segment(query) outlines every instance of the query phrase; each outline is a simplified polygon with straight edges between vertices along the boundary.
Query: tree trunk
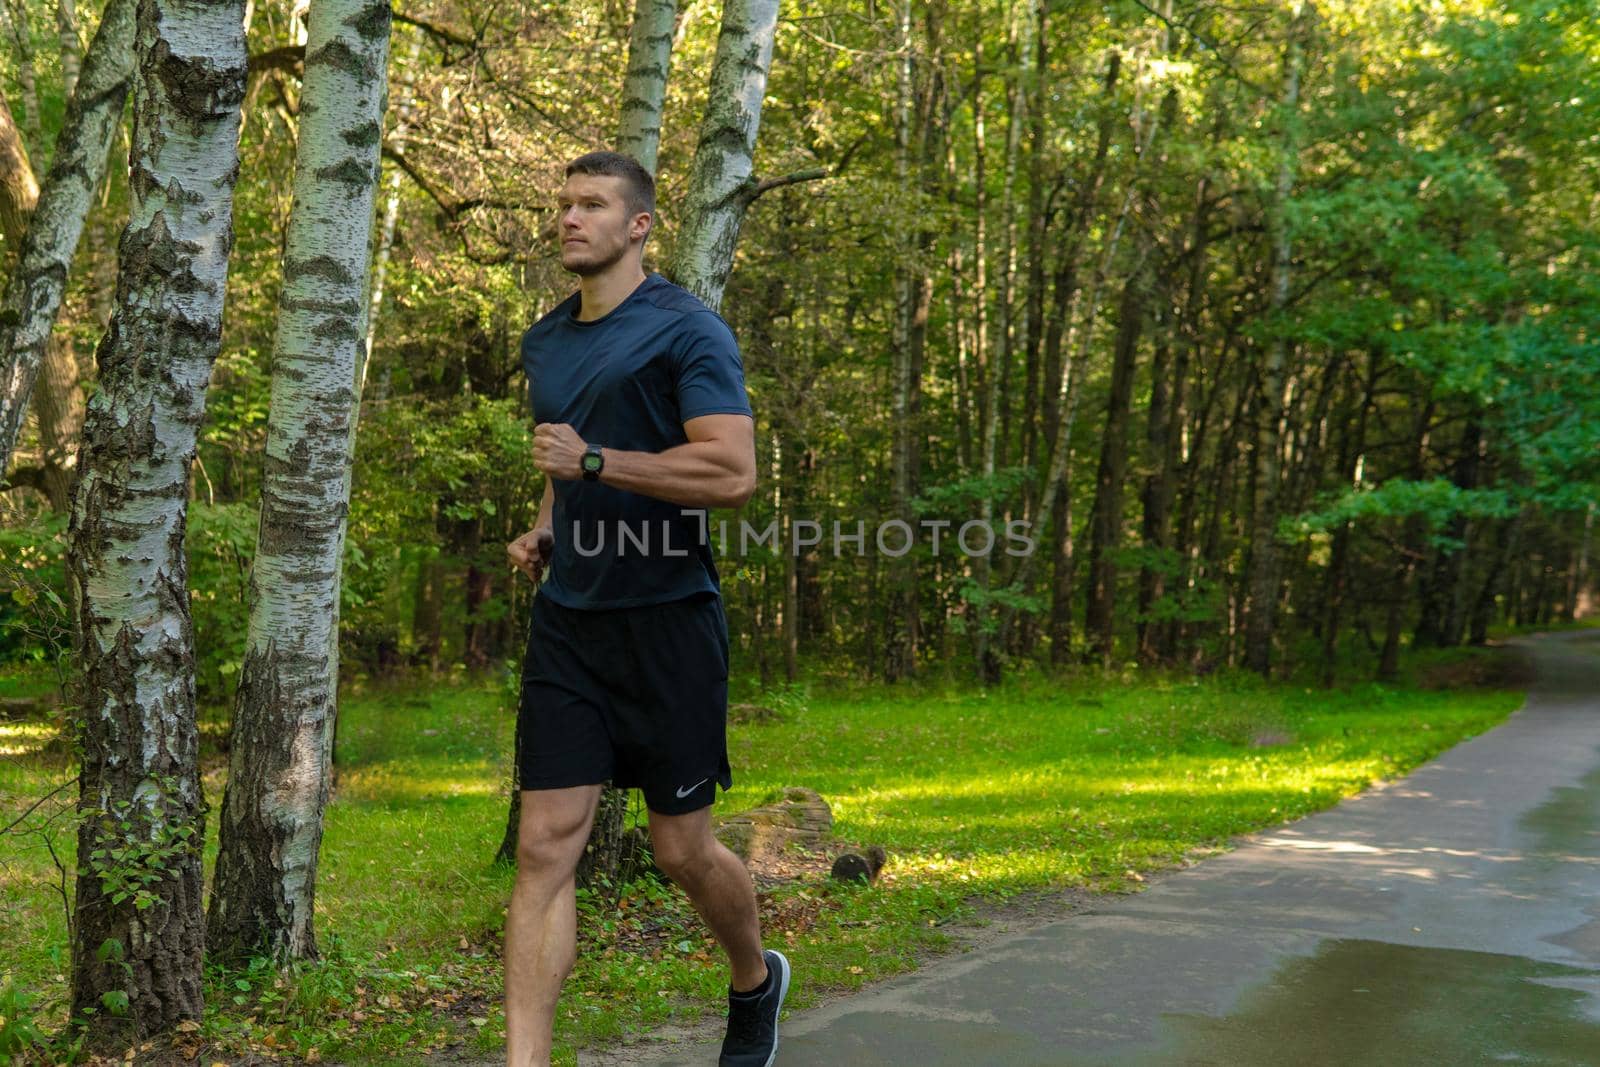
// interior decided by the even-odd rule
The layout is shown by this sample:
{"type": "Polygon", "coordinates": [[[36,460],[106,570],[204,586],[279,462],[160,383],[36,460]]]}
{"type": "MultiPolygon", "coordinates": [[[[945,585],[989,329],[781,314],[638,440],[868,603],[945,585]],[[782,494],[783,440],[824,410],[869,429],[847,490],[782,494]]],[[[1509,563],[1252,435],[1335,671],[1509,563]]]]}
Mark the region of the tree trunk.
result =
{"type": "Polygon", "coordinates": [[[1591,600],[1589,574],[1596,508],[1592,501],[1586,509],[1585,518],[1577,559],[1572,570],[1572,582],[1568,599],[1568,617],[1573,620],[1586,617],[1591,600]]]}
{"type": "Polygon", "coordinates": [[[38,423],[44,490],[53,511],[63,512],[69,509],[77,457],[76,453],[85,413],[84,395],[80,383],[80,369],[70,336],[57,334],[50,338],[37,382],[34,408],[38,423]]]}
{"type": "Polygon", "coordinates": [[[86,56],[76,95],[72,97],[45,180],[0,307],[0,473],[8,466],[65,289],[68,272],[91,202],[105,175],[108,151],[123,108],[133,68],[134,0],[111,0],[86,56]]]}
{"type": "MultiPolygon", "coordinates": [[[[1334,532],[1323,600],[1322,637],[1322,686],[1331,689],[1336,681],[1338,644],[1348,581],[1350,543],[1354,534],[1353,523],[1345,522],[1334,532]]],[[[1354,429],[1346,432],[1342,441],[1338,472],[1344,484],[1359,487],[1359,466],[1366,444],[1366,434],[1380,372],[1380,356],[1375,352],[1369,355],[1369,365],[1363,388],[1354,429]]]]}
{"type": "Polygon", "coordinates": [[[0,94],[0,232],[4,235],[8,252],[20,244],[38,199],[40,191],[23,137],[4,98],[0,94]]]}
{"type": "MultiPolygon", "coordinates": [[[[1406,609],[1408,605],[1419,556],[1418,547],[1423,539],[1424,525],[1420,519],[1414,516],[1405,520],[1399,547],[1399,560],[1394,569],[1388,592],[1384,639],[1377,674],[1379,681],[1391,681],[1399,675],[1399,649],[1406,609]]],[[[1430,397],[1417,414],[1413,432],[1414,447],[1408,472],[1411,479],[1420,481],[1425,473],[1427,450],[1435,403],[1430,397]]]]}
{"type": "Polygon", "coordinates": [[[1012,456],[1010,448],[1011,406],[1011,388],[1016,352],[1015,312],[1017,259],[1016,220],[1016,190],[1022,131],[1025,124],[1033,51],[1031,43],[1032,20],[1025,18],[1019,23],[1013,14],[1008,16],[1008,84],[1006,96],[1007,124],[1001,198],[1001,242],[996,314],[994,318],[998,405],[997,465],[1002,468],[1009,466],[1012,456]]]}
{"type": "Polygon", "coordinates": [[[69,100],[74,94],[81,64],[81,42],[78,31],[75,0],[58,0],[56,17],[59,41],[64,94],[69,100]]]}
{"type": "MultiPolygon", "coordinates": [[[[1142,524],[1146,548],[1154,558],[1141,577],[1140,614],[1146,617],[1169,591],[1169,581],[1178,574],[1171,516],[1183,459],[1181,449],[1189,369],[1207,276],[1210,214],[1209,176],[1202,176],[1196,187],[1191,240],[1186,252],[1190,262],[1183,305],[1171,323],[1168,343],[1173,353],[1170,373],[1165,366],[1153,367],[1147,428],[1150,474],[1144,489],[1142,524]]],[[[1172,657],[1176,628],[1171,617],[1140,622],[1140,656],[1147,662],[1161,662],[1172,657]]]]}
{"type": "Polygon", "coordinates": [[[25,0],[0,0],[0,17],[4,22],[16,48],[17,76],[23,99],[24,129],[28,138],[37,144],[41,134],[41,129],[35,58],[30,19],[25,0]]]}
{"type": "Polygon", "coordinates": [[[1121,66],[1121,54],[1112,50],[1107,61],[1095,151],[1087,178],[1080,183],[1080,194],[1052,277],[1052,312],[1044,331],[1043,388],[1044,449],[1049,460],[1040,492],[1036,528],[1050,530],[1052,590],[1049,629],[1052,664],[1068,663],[1072,614],[1073,573],[1075,565],[1071,531],[1072,522],[1070,488],[1065,478],[1071,456],[1070,425],[1066,417],[1077,392],[1076,361],[1067,354],[1067,330],[1075,317],[1079,296],[1079,259],[1087,226],[1098,201],[1115,127],[1113,97],[1121,66]]]}
{"type": "MultiPolygon", "coordinates": [[[[1049,526],[1056,503],[1068,500],[1068,494],[1057,490],[1066,483],[1070,443],[1081,387],[1080,368],[1086,365],[1100,313],[1100,298],[1139,190],[1140,173],[1164,120],[1170,120],[1178,104],[1175,93],[1167,93],[1160,116],[1149,124],[1143,139],[1136,146],[1137,165],[1125,191],[1116,218],[1105,237],[1087,295],[1081,324],[1072,324],[1071,349],[1063,362],[1060,358],[1061,336],[1054,329],[1048,343],[1054,365],[1047,373],[1058,375],[1054,402],[1046,410],[1046,434],[1051,456],[1041,497],[1043,505],[1038,521],[1040,528],[1049,526]]],[[[1057,569],[1052,610],[1052,648],[1064,648],[1069,623],[1067,614],[1071,583],[1060,573],[1076,566],[1071,558],[1070,525],[1065,516],[1055,535],[1057,569]]],[[[1062,305],[1061,287],[1071,288],[1062,313],[1070,320],[1079,301],[1076,259],[1079,236],[1070,240],[1068,257],[1057,277],[1057,304],[1062,305]]],[[[1012,581],[1025,592],[1030,589],[1035,556],[1024,556],[1012,581]]],[[[1110,134],[1108,125],[1102,123],[1092,185],[1097,189],[1110,134]]],[[[1114,53],[1105,79],[1108,93],[1114,84],[1121,61],[1114,53]]],[[[1015,608],[1002,608],[999,631],[1008,634],[1014,618],[1015,608]]],[[[1149,247],[1143,245],[1129,278],[1137,277],[1143,270],[1149,247]]],[[[1080,208],[1086,213],[1092,204],[1093,189],[1087,188],[1080,208]]],[[[1086,225],[1087,214],[1079,215],[1086,225]]]]}
{"type": "Polygon", "coordinates": [[[418,561],[417,581],[413,603],[412,638],[414,653],[414,664],[425,668],[431,673],[438,672],[442,648],[444,588],[447,570],[439,552],[433,552],[418,561]]]}
{"type": "Polygon", "coordinates": [[[733,265],[734,253],[743,216],[758,192],[753,173],[753,157],[771,59],[778,10],[777,0],[725,0],[721,28],[711,73],[709,94],[679,225],[671,277],[714,310],[718,309],[733,265]]]}
{"type": "Polygon", "coordinates": [[[1275,330],[1261,375],[1257,403],[1254,454],[1255,501],[1252,514],[1248,576],[1248,605],[1245,663],[1248,668],[1264,675],[1270,671],[1280,573],[1280,553],[1276,538],[1278,515],[1285,377],[1289,346],[1284,319],[1289,299],[1291,249],[1287,210],[1293,187],[1298,148],[1297,121],[1302,55],[1302,20],[1306,17],[1304,7],[1292,24],[1283,68],[1282,127],[1274,192],[1268,220],[1272,242],[1271,309],[1275,330]]]}
{"type": "Polygon", "coordinates": [[[661,120],[670,68],[677,0],[636,0],[630,36],[628,66],[624,83],[616,144],[617,150],[632,156],[652,175],[656,173],[661,120]]]}
{"type": "MultiPolygon", "coordinates": [[[[1461,548],[1440,548],[1421,595],[1423,607],[1414,641],[1420,647],[1453,647],[1463,643],[1468,623],[1467,563],[1480,554],[1475,545],[1477,524],[1458,514],[1450,520],[1444,532],[1448,538],[1460,542],[1461,548]]],[[[1451,474],[1453,484],[1465,490],[1478,488],[1481,456],[1484,442],[1482,422],[1474,415],[1464,428],[1459,453],[1451,474]]]]}
{"type": "MultiPolygon", "coordinates": [[[[979,455],[977,460],[982,481],[979,518],[992,529],[994,510],[994,478],[996,471],[1000,371],[994,366],[988,326],[987,141],[982,77],[975,79],[973,93],[973,187],[974,191],[973,228],[974,282],[971,295],[974,317],[972,346],[981,404],[978,414],[979,455]]],[[[999,684],[1003,672],[990,629],[989,610],[984,600],[968,602],[974,656],[983,685],[999,684]]],[[[991,586],[992,555],[983,553],[973,559],[974,582],[985,593],[991,586]]],[[[983,69],[982,35],[974,34],[974,69],[983,69]]]]}
{"type": "Polygon", "coordinates": [[[1117,569],[1114,555],[1120,545],[1123,516],[1122,494],[1127,464],[1130,407],[1139,341],[1147,316],[1149,280],[1144,267],[1145,254],[1141,251],[1139,261],[1124,287],[1119,314],[1118,332],[1114,348],[1111,383],[1090,522],[1089,585],[1084,628],[1090,644],[1090,656],[1109,667],[1115,640],[1115,604],[1117,569]]]}
{"type": "MultiPolygon", "coordinates": [[[[920,462],[922,372],[932,289],[926,264],[934,235],[925,227],[901,242],[902,263],[897,280],[894,358],[893,431],[891,508],[895,519],[915,523],[911,502],[917,493],[920,462]]],[[[904,0],[900,12],[901,57],[899,61],[896,138],[896,173],[903,190],[918,192],[926,204],[937,192],[936,166],[945,153],[935,116],[943,97],[942,79],[935,61],[925,62],[919,85],[913,61],[912,3],[904,0]]],[[[888,615],[885,678],[891,680],[915,675],[922,641],[917,556],[910,553],[890,564],[894,601],[888,615]]],[[[935,56],[942,43],[943,3],[931,3],[925,9],[925,50],[935,56]]]]}
{"type": "MultiPolygon", "coordinates": [[[[54,512],[65,512],[70,506],[71,483],[75,465],[78,436],[81,431],[84,408],[77,361],[70,337],[57,335],[49,340],[36,385],[38,393],[34,408],[38,420],[41,458],[38,482],[54,512]]],[[[4,236],[7,250],[20,248],[38,201],[40,190],[24,143],[5,102],[0,96],[0,231],[4,236]]]]}
{"type": "MultiPolygon", "coordinates": [[[[1047,40],[1048,10],[1044,0],[1032,0],[1033,36],[1033,78],[1027,103],[1029,130],[1027,225],[1027,281],[1023,322],[1024,378],[1022,462],[1031,472],[1038,463],[1038,431],[1040,416],[1040,361],[1044,331],[1045,270],[1048,213],[1045,194],[1044,163],[1049,137],[1045,119],[1045,101],[1049,81],[1047,40]]],[[[1031,519],[1037,510],[1033,481],[1030,477],[1024,502],[1025,517],[1031,519]]]]}
{"type": "Polygon", "coordinates": [[[81,593],[79,652],[83,670],[82,749],[72,1015],[91,1009],[90,1044],[104,1046],[201,1017],[203,795],[199,784],[193,646],[184,540],[190,470],[210,372],[219,349],[246,65],[242,3],[198,5],[142,0],[139,7],[130,218],[122,239],[117,306],[99,352],[101,388],[89,407],[70,531],[69,562],[81,593]]]}
{"type": "Polygon", "coordinates": [[[250,578],[250,622],[233,721],[229,776],[220,822],[220,846],[206,930],[212,958],[237,958],[259,951],[284,959],[316,956],[312,909],[323,815],[330,787],[331,745],[337,702],[340,579],[358,410],[354,386],[364,353],[373,218],[385,93],[390,11],[386,0],[320,0],[310,8],[303,102],[276,335],[258,541],[250,578]]]}
{"type": "MultiPolygon", "coordinates": [[[[383,218],[374,262],[373,277],[368,309],[367,334],[362,372],[358,377],[356,391],[358,402],[364,395],[364,383],[374,344],[380,310],[382,306],[399,211],[402,168],[392,164],[389,178],[383,218]]],[[[416,75],[422,37],[419,33],[413,33],[407,57],[402,65],[403,77],[401,97],[396,110],[396,119],[391,139],[403,153],[416,98],[416,75]]]]}
{"type": "MultiPolygon", "coordinates": [[[[1481,586],[1472,612],[1469,631],[1469,642],[1476,647],[1487,643],[1487,632],[1493,618],[1498,591],[1506,581],[1507,575],[1516,573],[1515,554],[1519,546],[1523,518],[1520,514],[1507,522],[1501,524],[1498,533],[1498,548],[1489,566],[1486,578],[1481,586]]],[[[1508,593],[1507,602],[1509,608],[1512,597],[1508,593]]]]}

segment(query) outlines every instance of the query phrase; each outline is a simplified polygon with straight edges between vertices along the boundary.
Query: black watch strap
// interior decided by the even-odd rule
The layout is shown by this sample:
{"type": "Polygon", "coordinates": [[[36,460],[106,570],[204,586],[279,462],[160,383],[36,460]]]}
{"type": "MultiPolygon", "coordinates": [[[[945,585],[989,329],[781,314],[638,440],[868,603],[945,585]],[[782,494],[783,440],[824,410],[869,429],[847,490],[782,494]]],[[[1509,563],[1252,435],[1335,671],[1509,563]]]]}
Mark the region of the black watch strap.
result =
{"type": "Polygon", "coordinates": [[[582,476],[585,481],[597,481],[604,467],[603,446],[596,444],[589,444],[581,461],[582,476]]]}

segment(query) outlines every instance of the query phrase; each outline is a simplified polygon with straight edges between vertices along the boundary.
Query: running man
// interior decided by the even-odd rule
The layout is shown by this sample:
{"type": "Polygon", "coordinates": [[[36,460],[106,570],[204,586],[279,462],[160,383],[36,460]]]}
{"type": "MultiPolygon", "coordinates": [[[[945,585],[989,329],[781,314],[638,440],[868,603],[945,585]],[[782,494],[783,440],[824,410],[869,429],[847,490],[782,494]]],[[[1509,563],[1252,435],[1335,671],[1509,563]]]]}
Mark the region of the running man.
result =
{"type": "Polygon", "coordinates": [[[706,507],[740,507],[755,487],[754,428],[738,348],[727,323],[688,292],[642,269],[642,250],[654,219],[654,181],[635,160],[614,152],[592,152],[569,163],[558,203],[561,264],[579,278],[579,290],[530,328],[521,343],[535,426],[534,462],[548,477],[534,528],[507,547],[512,562],[537,584],[525,658],[520,712],[522,800],[517,875],[507,920],[505,982],[508,1067],[548,1064],[558,996],[576,957],[575,869],[584,850],[604,782],[643,789],[655,861],[686,893],[727,954],[730,966],[729,1021],[720,1062],[725,1067],[764,1067],[775,1060],[778,1016],[791,973],[783,954],[762,948],[754,885],[742,862],[712,835],[710,814],[716,788],[732,786],[725,736],[728,659],[728,632],[706,528],[706,507]]]}

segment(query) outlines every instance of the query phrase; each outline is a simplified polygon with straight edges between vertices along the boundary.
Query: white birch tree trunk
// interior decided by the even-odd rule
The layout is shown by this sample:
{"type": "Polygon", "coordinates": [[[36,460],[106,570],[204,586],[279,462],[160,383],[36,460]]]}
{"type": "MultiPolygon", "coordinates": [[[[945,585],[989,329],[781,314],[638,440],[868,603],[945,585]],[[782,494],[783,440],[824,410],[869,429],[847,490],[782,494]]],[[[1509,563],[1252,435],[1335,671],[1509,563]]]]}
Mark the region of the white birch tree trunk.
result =
{"type": "Polygon", "coordinates": [[[371,244],[385,98],[390,9],[386,0],[319,0],[310,8],[302,114],[276,336],[258,541],[251,574],[249,630],[234,713],[229,777],[220,820],[220,847],[208,916],[207,947],[213,958],[237,958],[259,950],[281,958],[316,956],[313,911],[317,862],[331,773],[331,745],[336,712],[340,580],[358,402],[355,384],[364,362],[371,244]]]}
{"type": "Polygon", "coordinates": [[[745,211],[758,193],[753,176],[753,156],[772,53],[778,8],[778,0],[725,0],[722,24],[710,79],[710,88],[682,214],[672,273],[673,279],[713,309],[718,309],[732,266],[739,231],[745,211]]]}
{"type": "Polygon", "coordinates": [[[117,302],[98,352],[101,388],[88,407],[69,537],[69,563],[79,591],[79,654],[84,677],[80,730],[82,749],[72,1015],[91,1009],[90,1044],[102,1045],[167,1029],[201,1016],[203,798],[198,773],[193,637],[184,546],[189,477],[210,374],[219,348],[227,272],[241,102],[247,85],[242,3],[141,0],[137,14],[130,218],[121,241],[117,302]]]}
{"type": "Polygon", "coordinates": [[[64,93],[69,100],[74,94],[81,64],[81,48],[74,0],[58,0],[56,15],[64,93]]]}
{"type": "Polygon", "coordinates": [[[111,0],[84,60],[82,72],[18,256],[17,263],[0,302],[0,473],[7,468],[64,294],[68,273],[93,198],[104,178],[109,148],[120,120],[133,69],[135,0],[111,0]]]}
{"type": "MultiPolygon", "coordinates": [[[[45,494],[53,511],[64,512],[70,507],[71,479],[83,413],[83,400],[76,358],[69,335],[56,335],[49,342],[37,382],[35,403],[40,443],[40,465],[33,470],[16,472],[16,481],[33,485],[45,494]]],[[[0,97],[0,227],[8,252],[21,246],[29,222],[36,207],[40,191],[27,151],[4,100],[0,97]]]]}
{"type": "Polygon", "coordinates": [[[36,71],[30,17],[24,0],[0,0],[0,16],[16,47],[17,75],[23,101],[23,122],[28,138],[37,144],[41,130],[36,71]]]}
{"type": "Polygon", "coordinates": [[[676,0],[636,0],[630,38],[628,67],[624,87],[615,150],[631,155],[652,175],[656,173],[661,121],[672,53],[676,0]]]}
{"type": "MultiPolygon", "coordinates": [[[[359,401],[364,395],[364,383],[374,344],[376,331],[385,291],[388,269],[399,213],[402,170],[397,164],[390,168],[384,212],[375,259],[366,331],[365,358],[357,378],[356,395],[359,401]]],[[[393,131],[393,141],[403,153],[416,98],[415,81],[421,42],[420,34],[413,33],[407,56],[403,62],[404,78],[393,131]]]]}

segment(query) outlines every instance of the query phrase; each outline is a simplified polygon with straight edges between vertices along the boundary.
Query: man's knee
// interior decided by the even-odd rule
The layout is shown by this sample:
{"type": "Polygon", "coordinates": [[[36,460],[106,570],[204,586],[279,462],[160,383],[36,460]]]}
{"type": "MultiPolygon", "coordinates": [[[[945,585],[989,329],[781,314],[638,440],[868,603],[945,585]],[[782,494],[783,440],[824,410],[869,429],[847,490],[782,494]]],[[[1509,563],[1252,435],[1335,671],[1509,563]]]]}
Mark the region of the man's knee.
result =
{"type": "Polygon", "coordinates": [[[566,878],[573,873],[587,841],[594,812],[593,804],[572,803],[570,798],[541,798],[535,801],[525,793],[518,837],[517,868],[519,876],[566,878]]]}
{"type": "Polygon", "coordinates": [[[715,865],[717,842],[709,832],[699,833],[664,832],[652,826],[652,848],[656,864],[664,874],[681,885],[698,883],[715,865]]]}

